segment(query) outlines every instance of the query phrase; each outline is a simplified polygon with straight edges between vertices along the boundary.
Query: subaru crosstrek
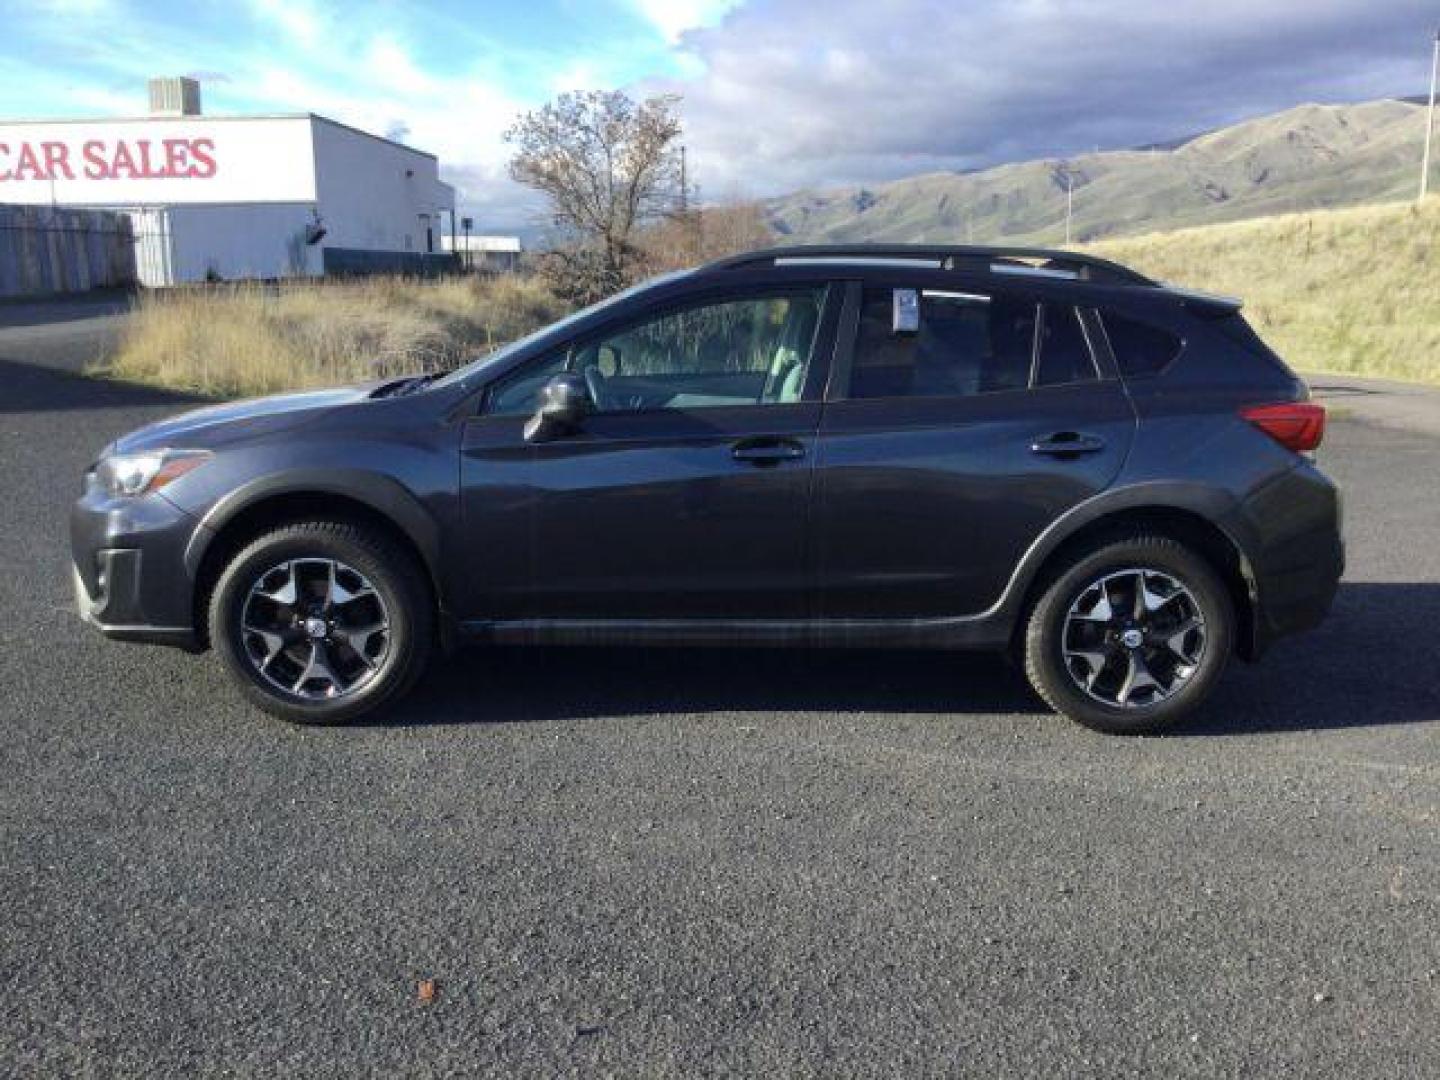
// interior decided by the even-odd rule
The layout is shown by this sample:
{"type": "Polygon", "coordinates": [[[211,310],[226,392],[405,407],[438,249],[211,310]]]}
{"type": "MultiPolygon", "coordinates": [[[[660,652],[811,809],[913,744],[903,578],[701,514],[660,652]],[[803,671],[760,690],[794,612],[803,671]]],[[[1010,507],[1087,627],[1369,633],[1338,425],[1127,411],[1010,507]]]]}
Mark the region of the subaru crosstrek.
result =
{"type": "Polygon", "coordinates": [[[1329,608],[1343,568],[1339,492],[1313,463],[1326,415],[1241,316],[1239,301],[1162,286],[1112,262],[1062,251],[970,247],[865,246],[781,249],[747,254],[646,283],[450,373],[203,408],[119,438],[91,467],[71,523],[77,599],[83,616],[112,638],[213,649],[253,703],[293,722],[343,722],[394,702],[421,674],[434,648],[477,642],[897,647],[1014,650],[1040,697],[1060,712],[1103,732],[1151,732],[1188,713],[1210,694],[1232,654],[1255,660],[1278,638],[1316,625],[1329,608]]]}

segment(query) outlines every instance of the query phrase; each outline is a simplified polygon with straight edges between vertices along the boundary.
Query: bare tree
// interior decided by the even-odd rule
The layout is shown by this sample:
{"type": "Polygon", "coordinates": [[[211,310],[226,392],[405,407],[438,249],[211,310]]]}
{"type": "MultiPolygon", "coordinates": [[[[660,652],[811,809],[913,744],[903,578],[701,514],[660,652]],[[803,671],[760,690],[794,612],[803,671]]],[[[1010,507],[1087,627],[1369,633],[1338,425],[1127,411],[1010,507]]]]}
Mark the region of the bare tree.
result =
{"type": "Polygon", "coordinates": [[[523,114],[504,136],[516,149],[508,168],[512,178],[547,195],[554,222],[581,242],[562,255],[585,284],[576,290],[579,299],[593,298],[584,294],[609,292],[624,285],[637,252],[632,239],[638,226],[673,208],[679,185],[676,143],[682,131],[674,96],[654,97],[638,103],[617,90],[564,93],[538,110],[523,114]]]}
{"type": "Polygon", "coordinates": [[[767,222],[763,207],[755,201],[735,201],[716,205],[693,208],[670,215],[637,231],[634,243],[640,254],[640,265],[644,272],[651,274],[689,267],[715,259],[769,246],[775,243],[775,233],[767,222]]]}

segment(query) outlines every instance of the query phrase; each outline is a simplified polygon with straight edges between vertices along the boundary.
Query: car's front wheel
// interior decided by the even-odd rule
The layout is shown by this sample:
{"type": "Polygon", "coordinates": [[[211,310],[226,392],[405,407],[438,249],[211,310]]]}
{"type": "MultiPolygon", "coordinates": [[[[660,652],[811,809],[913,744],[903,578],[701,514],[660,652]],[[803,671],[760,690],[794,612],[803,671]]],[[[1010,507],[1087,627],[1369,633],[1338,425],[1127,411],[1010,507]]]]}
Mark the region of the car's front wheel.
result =
{"type": "Polygon", "coordinates": [[[1165,536],[1138,536],[1107,543],[1078,558],[1051,582],[1032,609],[1026,629],[1025,660],[1027,674],[1037,693],[1059,712],[1088,727],[1107,733],[1141,734],[1169,727],[1203,702],[1221,675],[1234,645],[1235,609],[1225,586],[1207,560],[1196,551],[1165,536]]]}
{"type": "Polygon", "coordinates": [[[237,684],[252,702],[283,719],[304,724],[332,724],[350,721],[389,702],[409,688],[428,660],[432,645],[434,611],[424,573],[411,556],[382,533],[352,523],[317,521],[289,524],[262,535],[239,551],[221,573],[210,602],[209,623],[211,642],[237,684]]]}

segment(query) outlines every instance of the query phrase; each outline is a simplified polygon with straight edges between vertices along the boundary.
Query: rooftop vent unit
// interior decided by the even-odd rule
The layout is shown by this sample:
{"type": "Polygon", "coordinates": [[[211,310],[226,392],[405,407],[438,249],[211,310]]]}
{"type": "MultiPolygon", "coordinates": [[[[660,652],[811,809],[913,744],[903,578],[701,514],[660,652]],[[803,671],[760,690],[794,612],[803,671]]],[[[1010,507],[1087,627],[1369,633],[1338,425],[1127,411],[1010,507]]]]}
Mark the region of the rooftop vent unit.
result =
{"type": "Polygon", "coordinates": [[[200,84],[197,80],[187,77],[159,77],[148,80],[149,112],[150,116],[167,117],[200,116],[201,112],[200,84]]]}

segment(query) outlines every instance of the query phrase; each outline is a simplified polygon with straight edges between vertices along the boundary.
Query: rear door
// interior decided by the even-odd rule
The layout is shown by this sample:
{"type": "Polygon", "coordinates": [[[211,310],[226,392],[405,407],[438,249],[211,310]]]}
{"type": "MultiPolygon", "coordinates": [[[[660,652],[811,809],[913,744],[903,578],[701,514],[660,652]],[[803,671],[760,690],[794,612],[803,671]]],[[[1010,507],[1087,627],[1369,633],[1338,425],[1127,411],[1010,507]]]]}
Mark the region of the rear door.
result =
{"type": "Polygon", "coordinates": [[[978,614],[996,603],[1024,551],[1056,517],[1108,486],[1120,469],[1134,436],[1135,418],[1129,399],[1096,341],[1091,317],[1072,305],[1034,291],[961,287],[951,274],[897,270],[889,277],[850,283],[840,333],[851,348],[839,350],[822,418],[816,464],[817,609],[823,618],[913,618],[978,614]],[[908,329],[897,312],[918,309],[919,323],[908,329]]]}

